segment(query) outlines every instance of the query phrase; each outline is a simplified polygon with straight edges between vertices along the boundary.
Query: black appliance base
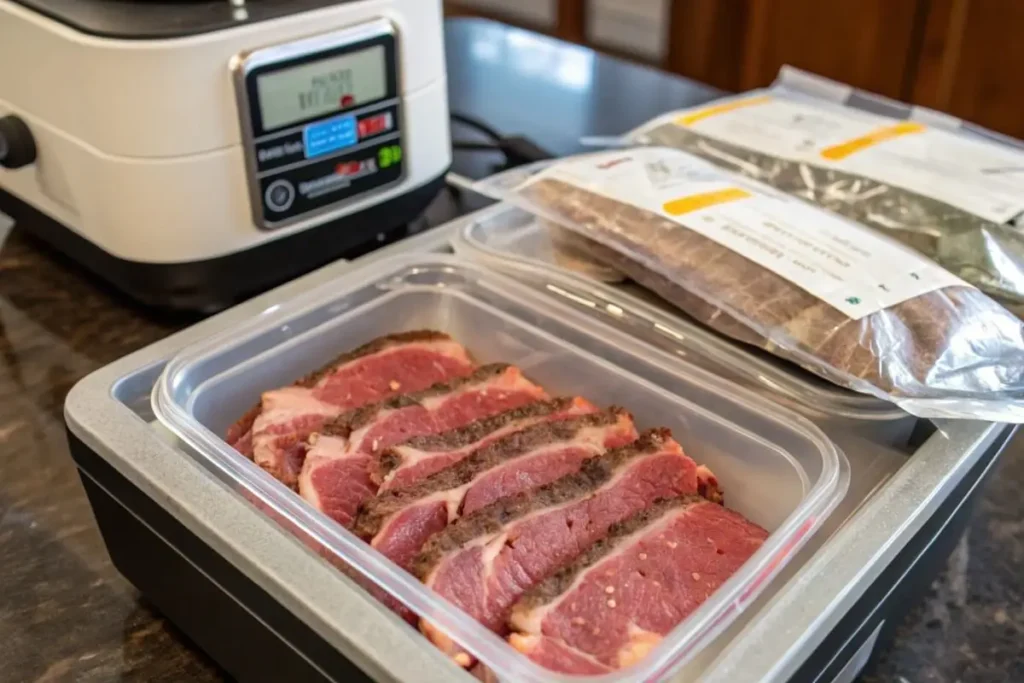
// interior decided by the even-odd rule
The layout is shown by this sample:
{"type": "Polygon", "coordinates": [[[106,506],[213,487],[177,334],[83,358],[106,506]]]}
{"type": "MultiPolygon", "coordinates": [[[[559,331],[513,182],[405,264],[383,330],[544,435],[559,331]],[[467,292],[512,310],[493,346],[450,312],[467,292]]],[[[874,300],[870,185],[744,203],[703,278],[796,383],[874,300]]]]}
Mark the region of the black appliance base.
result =
{"type": "Polygon", "coordinates": [[[200,261],[173,263],[147,263],[128,260],[114,256],[29,204],[0,188],[0,211],[10,215],[18,227],[39,238],[140,303],[151,307],[208,313],[215,312],[340,258],[355,258],[405,235],[409,225],[421,215],[444,186],[444,173],[402,196],[333,221],[224,256],[200,261]]]}
{"type": "Polygon", "coordinates": [[[878,631],[867,664],[886,649],[910,609],[920,602],[933,582],[946,565],[949,557],[966,530],[987,478],[1017,429],[1007,427],[956,486],[940,507],[898,554],[791,678],[789,683],[826,683],[836,680],[838,676],[878,631]]]}
{"type": "Polygon", "coordinates": [[[328,643],[103,460],[68,431],[69,447],[113,565],[165,616],[239,683],[357,683],[371,680],[328,643]]]}

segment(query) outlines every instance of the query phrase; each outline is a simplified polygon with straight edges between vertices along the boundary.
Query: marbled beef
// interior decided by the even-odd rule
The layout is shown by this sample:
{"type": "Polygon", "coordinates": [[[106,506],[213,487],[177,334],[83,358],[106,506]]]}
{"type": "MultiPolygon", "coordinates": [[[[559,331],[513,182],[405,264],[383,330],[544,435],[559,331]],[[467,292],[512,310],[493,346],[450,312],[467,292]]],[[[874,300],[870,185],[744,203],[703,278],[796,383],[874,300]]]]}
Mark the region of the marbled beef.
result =
{"type": "Polygon", "coordinates": [[[440,433],[513,408],[547,398],[543,389],[527,380],[517,368],[503,363],[480,367],[470,375],[411,394],[405,394],[353,410],[325,423],[319,431],[310,436],[308,451],[299,476],[298,487],[301,495],[340,524],[349,527],[361,503],[376,494],[378,486],[370,478],[374,461],[382,450],[417,435],[440,433]]]}
{"type": "Polygon", "coordinates": [[[584,398],[578,397],[572,398],[562,397],[547,401],[537,401],[445,433],[414,438],[385,450],[378,460],[378,471],[374,473],[374,481],[380,484],[380,492],[407,487],[461,460],[474,451],[506,435],[536,423],[573,416],[597,412],[598,408],[584,398]]]}
{"type": "Polygon", "coordinates": [[[294,487],[303,458],[306,438],[327,420],[351,409],[398,394],[422,390],[436,383],[467,375],[475,368],[467,350],[445,334],[431,331],[413,331],[382,337],[340,356],[323,368],[301,379],[291,386],[263,393],[260,403],[229,429],[226,440],[284,483],[294,487]]]}
{"type": "MultiPolygon", "coordinates": [[[[572,561],[608,532],[609,527],[646,508],[659,499],[697,492],[696,465],[672,438],[668,429],[647,432],[634,443],[585,461],[580,471],[539,489],[504,499],[455,521],[443,531],[433,536],[413,563],[412,570],[424,583],[492,630],[504,634],[510,609],[529,589],[572,561]]],[[[432,641],[466,667],[473,659],[424,620],[420,626],[432,641]]]]}
{"type": "Polygon", "coordinates": [[[510,638],[512,645],[544,666],[565,673],[594,673],[626,667],[642,658],[716,590],[763,544],[768,532],[732,511],[694,495],[663,500],[618,525],[574,562],[532,589],[512,609],[509,624],[515,632],[510,638]]]}
{"type": "Polygon", "coordinates": [[[353,529],[362,537],[372,539],[371,545],[406,569],[428,539],[460,515],[470,514],[498,500],[537,488],[578,470],[584,460],[633,441],[637,436],[631,415],[626,410],[616,409],[533,425],[503,437],[476,451],[456,464],[439,472],[409,488],[391,491],[366,502],[353,529]]]}

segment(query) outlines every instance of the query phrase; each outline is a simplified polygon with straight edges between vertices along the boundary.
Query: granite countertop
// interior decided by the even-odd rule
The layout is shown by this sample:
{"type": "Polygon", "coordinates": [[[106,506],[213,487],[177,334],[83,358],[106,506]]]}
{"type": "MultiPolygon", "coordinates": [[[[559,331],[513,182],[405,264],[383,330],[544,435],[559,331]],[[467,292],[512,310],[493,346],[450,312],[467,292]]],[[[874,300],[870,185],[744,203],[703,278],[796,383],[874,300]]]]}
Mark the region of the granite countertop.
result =
{"type": "Polygon", "coordinates": [[[81,681],[222,681],[215,666],[188,646],[111,566],[67,448],[62,415],[64,397],[74,383],[90,372],[185,325],[188,321],[149,317],[71,265],[51,255],[16,229],[7,233],[0,249],[0,587],[0,680],[4,683],[81,681]]]}
{"type": "MultiPolygon", "coordinates": [[[[0,683],[225,681],[217,667],[182,638],[111,566],[67,449],[61,410],[66,392],[84,375],[191,322],[188,318],[169,318],[141,310],[15,229],[6,231],[0,253],[0,510],[0,683]]],[[[910,614],[896,642],[872,665],[866,681],[913,683],[1024,680],[1024,572],[1024,443],[1020,439],[1007,450],[980,501],[975,519],[925,603],[910,614]]]]}

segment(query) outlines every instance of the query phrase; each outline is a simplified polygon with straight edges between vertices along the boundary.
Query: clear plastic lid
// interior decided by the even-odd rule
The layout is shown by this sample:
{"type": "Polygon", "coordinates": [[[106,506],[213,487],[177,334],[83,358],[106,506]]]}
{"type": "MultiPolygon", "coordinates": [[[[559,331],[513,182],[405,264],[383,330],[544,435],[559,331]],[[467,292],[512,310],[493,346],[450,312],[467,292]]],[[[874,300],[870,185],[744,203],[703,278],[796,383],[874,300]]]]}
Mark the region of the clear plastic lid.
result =
{"type": "Polygon", "coordinates": [[[645,290],[629,283],[614,284],[598,281],[605,273],[592,272],[589,265],[566,262],[567,254],[558,254],[549,230],[531,215],[513,207],[499,205],[482,217],[467,224],[453,240],[453,247],[458,254],[529,281],[558,298],[620,328],[627,329],[637,337],[750,388],[781,400],[820,423],[831,416],[847,420],[897,421],[907,419],[907,414],[885,401],[843,389],[757,349],[740,346],[689,320],[673,308],[645,290]]]}
{"type": "MultiPolygon", "coordinates": [[[[448,332],[484,362],[511,362],[553,394],[581,395],[600,405],[622,404],[635,415],[638,428],[668,426],[692,459],[711,468],[726,492],[727,505],[770,531],[770,537],[740,570],[635,666],[593,679],[608,682],[649,680],[675,671],[749,605],[844,497],[849,481],[849,464],[831,441],[808,420],[718,376],[636,340],[631,334],[603,325],[575,307],[464,258],[421,254],[375,261],[289,301],[280,303],[241,325],[186,348],[168,364],[153,391],[153,409],[160,421],[193,449],[197,461],[359,584],[373,584],[431,623],[482,661],[501,680],[519,683],[580,680],[543,669],[313,507],[225,443],[221,436],[266,390],[286,385],[347,350],[383,334],[427,328],[448,332]]],[[[362,622],[344,628],[374,628],[362,622]]],[[[380,619],[392,619],[382,608],[380,619]]]]}

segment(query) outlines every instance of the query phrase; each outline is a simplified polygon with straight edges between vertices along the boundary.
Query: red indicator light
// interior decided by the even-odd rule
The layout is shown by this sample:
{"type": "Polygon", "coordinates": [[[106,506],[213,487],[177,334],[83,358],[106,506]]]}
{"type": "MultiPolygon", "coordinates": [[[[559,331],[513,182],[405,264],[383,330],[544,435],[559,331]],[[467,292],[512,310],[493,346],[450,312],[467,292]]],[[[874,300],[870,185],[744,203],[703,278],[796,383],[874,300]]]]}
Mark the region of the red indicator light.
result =
{"type": "Polygon", "coordinates": [[[355,97],[351,94],[343,94],[340,99],[340,106],[346,108],[352,106],[355,102],[355,97]]]}
{"type": "Polygon", "coordinates": [[[355,161],[349,161],[347,162],[343,162],[334,167],[334,172],[340,175],[354,175],[359,172],[359,162],[355,161]]]}
{"type": "Polygon", "coordinates": [[[335,174],[343,176],[349,176],[358,174],[361,171],[362,165],[360,161],[348,161],[337,164],[335,168],[335,174]]]}
{"type": "Polygon", "coordinates": [[[363,138],[379,134],[387,131],[392,128],[392,116],[390,112],[367,117],[358,121],[358,130],[359,138],[363,138]]]}

